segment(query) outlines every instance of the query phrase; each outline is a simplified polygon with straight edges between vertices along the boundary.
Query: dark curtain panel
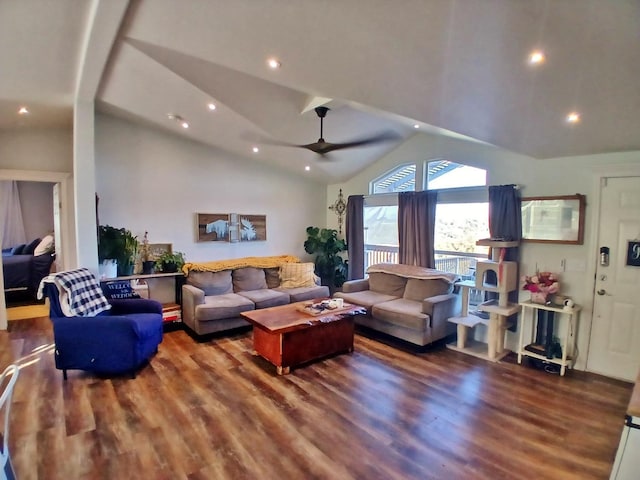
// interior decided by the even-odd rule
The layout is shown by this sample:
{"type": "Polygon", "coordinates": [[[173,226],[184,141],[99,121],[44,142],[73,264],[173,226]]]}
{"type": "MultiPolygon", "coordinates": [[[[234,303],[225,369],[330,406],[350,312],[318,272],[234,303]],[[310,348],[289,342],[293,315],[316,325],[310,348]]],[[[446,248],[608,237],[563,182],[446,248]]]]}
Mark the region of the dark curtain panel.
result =
{"type": "Polygon", "coordinates": [[[359,279],[364,278],[364,224],[363,219],[364,197],[361,195],[353,195],[348,197],[346,217],[346,238],[348,250],[348,280],[359,279]]]}
{"type": "Polygon", "coordinates": [[[422,191],[418,192],[400,192],[398,200],[398,223],[399,245],[399,264],[415,265],[430,268],[435,268],[434,251],[434,240],[435,216],[437,201],[437,191],[422,191]]]}
{"type": "MultiPolygon", "coordinates": [[[[521,241],[522,235],[521,201],[517,187],[515,185],[489,186],[489,227],[491,238],[496,239],[503,239],[506,241],[521,241]]],[[[519,264],[519,248],[515,247],[506,249],[504,261],[513,261],[519,264]]],[[[519,283],[515,290],[509,293],[509,302],[518,303],[518,295],[519,283]]],[[[512,330],[515,331],[515,325],[517,318],[517,313],[507,320],[513,322],[512,330]]],[[[516,277],[519,278],[519,271],[516,277]]]]}

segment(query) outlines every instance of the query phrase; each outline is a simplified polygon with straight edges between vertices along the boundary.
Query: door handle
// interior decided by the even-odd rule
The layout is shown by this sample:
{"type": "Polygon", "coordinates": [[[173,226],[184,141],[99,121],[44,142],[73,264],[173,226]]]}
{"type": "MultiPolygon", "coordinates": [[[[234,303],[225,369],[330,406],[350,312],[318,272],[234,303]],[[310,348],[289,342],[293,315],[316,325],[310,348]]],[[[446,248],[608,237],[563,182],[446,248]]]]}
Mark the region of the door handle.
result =
{"type": "Polygon", "coordinates": [[[596,292],[596,293],[601,296],[606,295],[610,295],[603,289],[601,289],[596,292]]]}

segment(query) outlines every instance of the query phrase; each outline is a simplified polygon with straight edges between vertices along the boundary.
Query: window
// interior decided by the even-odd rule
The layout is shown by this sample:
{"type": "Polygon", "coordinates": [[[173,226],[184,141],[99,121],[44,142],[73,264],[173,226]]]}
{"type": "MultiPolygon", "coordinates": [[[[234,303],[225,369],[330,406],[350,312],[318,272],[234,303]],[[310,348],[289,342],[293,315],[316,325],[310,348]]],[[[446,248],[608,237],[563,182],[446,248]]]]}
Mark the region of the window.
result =
{"type": "Polygon", "coordinates": [[[398,263],[398,237],[397,216],[398,212],[397,203],[397,195],[393,194],[391,195],[380,195],[370,196],[365,198],[363,215],[365,252],[365,271],[371,264],[382,263],[398,263]]]}
{"type": "Polygon", "coordinates": [[[415,191],[416,183],[416,164],[411,164],[409,165],[402,165],[384,174],[384,175],[373,181],[370,190],[372,194],[390,193],[394,192],[415,191]]]}
{"type": "MultiPolygon", "coordinates": [[[[488,195],[486,187],[486,171],[445,160],[426,161],[425,183],[428,189],[438,189],[438,204],[436,209],[435,242],[435,265],[437,269],[459,274],[466,279],[473,279],[475,274],[475,266],[478,259],[486,259],[488,255],[488,248],[475,245],[478,239],[489,237],[488,224],[488,195]]],[[[371,190],[374,194],[365,198],[364,213],[365,269],[370,265],[383,262],[398,263],[397,195],[391,192],[415,191],[416,164],[399,166],[388,172],[371,183],[371,190]]],[[[472,304],[474,299],[472,290],[472,304]]]]}
{"type": "Polygon", "coordinates": [[[477,186],[486,186],[486,170],[481,169],[445,160],[435,160],[427,162],[426,189],[430,190],[450,188],[470,187],[477,186]]]}

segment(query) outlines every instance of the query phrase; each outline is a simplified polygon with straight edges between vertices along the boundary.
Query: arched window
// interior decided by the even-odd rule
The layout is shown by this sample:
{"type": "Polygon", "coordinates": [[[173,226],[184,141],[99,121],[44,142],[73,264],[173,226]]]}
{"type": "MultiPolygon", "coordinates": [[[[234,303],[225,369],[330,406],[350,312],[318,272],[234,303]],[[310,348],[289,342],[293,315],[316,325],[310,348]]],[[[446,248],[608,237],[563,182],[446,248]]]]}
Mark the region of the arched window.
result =
{"type": "Polygon", "coordinates": [[[442,159],[427,161],[427,171],[425,188],[429,190],[480,186],[486,186],[486,170],[465,165],[442,159]]]}
{"type": "Polygon", "coordinates": [[[383,175],[374,180],[371,184],[370,192],[374,194],[391,193],[395,192],[414,191],[416,190],[416,164],[408,164],[399,166],[387,172],[383,175]]]}

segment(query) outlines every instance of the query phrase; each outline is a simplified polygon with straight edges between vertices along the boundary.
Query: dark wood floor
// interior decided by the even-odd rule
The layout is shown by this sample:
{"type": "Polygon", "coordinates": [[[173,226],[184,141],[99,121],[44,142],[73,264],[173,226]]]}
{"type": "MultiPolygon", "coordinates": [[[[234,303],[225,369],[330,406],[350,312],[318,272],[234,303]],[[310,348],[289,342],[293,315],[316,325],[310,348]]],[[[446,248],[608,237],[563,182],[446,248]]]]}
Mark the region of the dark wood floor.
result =
{"type": "Polygon", "coordinates": [[[355,352],[296,369],[289,376],[276,377],[274,367],[252,355],[250,332],[197,343],[182,331],[167,333],[158,353],[136,378],[105,379],[72,370],[66,383],[53,365],[51,323],[45,318],[10,322],[9,332],[0,332],[0,367],[19,359],[23,366],[14,396],[10,440],[14,467],[19,479],[184,479],[520,479],[607,479],[610,472],[632,385],[572,370],[564,378],[506,361],[495,365],[442,348],[417,354],[360,335],[356,335],[355,352]]]}

